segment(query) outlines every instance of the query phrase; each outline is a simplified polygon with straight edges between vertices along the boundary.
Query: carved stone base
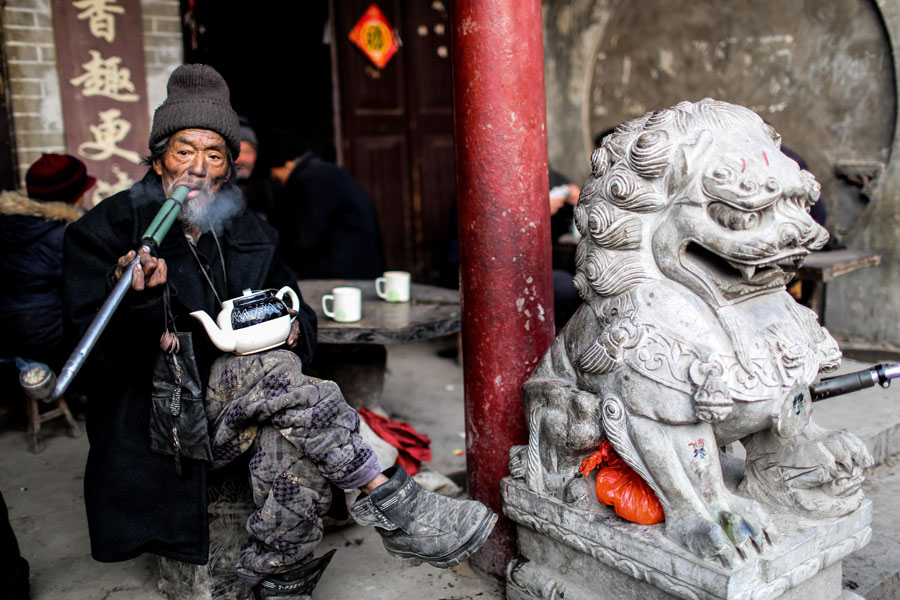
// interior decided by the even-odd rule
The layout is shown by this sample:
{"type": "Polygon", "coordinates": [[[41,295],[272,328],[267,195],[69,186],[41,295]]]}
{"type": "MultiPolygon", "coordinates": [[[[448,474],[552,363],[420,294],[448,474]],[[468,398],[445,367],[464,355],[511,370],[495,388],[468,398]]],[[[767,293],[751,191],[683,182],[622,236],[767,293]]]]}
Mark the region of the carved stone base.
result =
{"type": "Polygon", "coordinates": [[[585,600],[601,597],[617,598],[623,600],[666,600],[677,598],[696,600],[797,600],[811,598],[826,600],[848,600],[859,597],[841,589],[841,559],[869,542],[871,536],[872,503],[866,499],[859,510],[844,517],[819,521],[776,515],[775,520],[781,538],[767,552],[729,568],[699,558],[664,536],[664,524],[645,526],[630,523],[616,516],[611,508],[597,504],[587,509],[574,507],[530,491],[523,480],[506,477],[502,483],[504,511],[517,525],[520,556],[508,566],[507,595],[509,600],[585,600]]]}

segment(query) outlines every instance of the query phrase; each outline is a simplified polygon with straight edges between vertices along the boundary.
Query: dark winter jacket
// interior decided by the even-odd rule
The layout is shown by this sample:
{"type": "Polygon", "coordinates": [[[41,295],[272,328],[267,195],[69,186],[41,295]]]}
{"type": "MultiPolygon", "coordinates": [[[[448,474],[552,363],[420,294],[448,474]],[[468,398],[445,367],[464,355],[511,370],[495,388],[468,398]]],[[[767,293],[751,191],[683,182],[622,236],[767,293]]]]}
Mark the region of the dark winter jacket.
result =
{"type": "Polygon", "coordinates": [[[325,278],[372,279],[381,275],[384,268],[379,225],[374,206],[360,185],[347,172],[308,153],[299,159],[285,185],[276,195],[276,213],[270,221],[278,228],[281,241],[279,248],[284,258],[301,279],[325,278]]]}
{"type": "Polygon", "coordinates": [[[0,319],[3,323],[2,352],[3,357],[21,357],[49,363],[57,369],[65,353],[62,344],[62,299],[61,292],[63,249],[63,235],[66,225],[75,221],[84,213],[83,209],[61,202],[42,202],[31,199],[18,192],[9,191],[0,194],[0,319]]]}
{"type": "MultiPolygon", "coordinates": [[[[105,562],[131,559],[146,551],[191,563],[206,563],[208,551],[208,534],[206,500],[206,464],[181,457],[183,475],[176,474],[173,457],[150,453],[149,430],[151,380],[161,335],[165,328],[163,303],[157,292],[137,292],[130,290],[113,317],[76,380],[88,396],[87,428],[90,448],[85,475],[85,497],[93,558],[105,562]]],[[[64,294],[67,334],[73,344],[81,336],[112,289],[112,275],[117,258],[139,245],[140,239],[164,200],[160,178],[152,172],[129,190],[105,200],[65,233],[64,294]]],[[[239,296],[244,288],[261,289],[289,285],[296,289],[296,277],[276,256],[277,234],[254,214],[243,209],[218,236],[224,256],[221,261],[212,234],[201,235],[195,248],[223,300],[239,296]]],[[[161,244],[159,256],[166,259],[176,330],[192,332],[201,378],[207,378],[212,361],[220,354],[197,321],[188,314],[195,310],[204,310],[214,318],[221,309],[189,248],[189,243],[176,223],[161,244]]],[[[308,363],[315,343],[315,313],[302,303],[299,317],[301,337],[296,350],[303,363],[308,363]]]]}

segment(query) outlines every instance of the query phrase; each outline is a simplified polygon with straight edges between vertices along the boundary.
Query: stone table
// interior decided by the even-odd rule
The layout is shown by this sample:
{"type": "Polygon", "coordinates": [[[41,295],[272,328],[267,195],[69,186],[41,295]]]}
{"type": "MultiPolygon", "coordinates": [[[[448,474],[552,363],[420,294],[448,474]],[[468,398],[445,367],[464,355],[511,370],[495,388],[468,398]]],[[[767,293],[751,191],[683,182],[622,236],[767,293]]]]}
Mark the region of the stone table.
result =
{"type": "Polygon", "coordinates": [[[386,344],[404,343],[428,339],[459,332],[461,327],[459,291],[418,283],[412,283],[410,301],[406,303],[392,303],[384,301],[376,295],[373,280],[299,280],[298,286],[305,301],[316,311],[318,326],[316,357],[310,369],[311,374],[338,382],[349,404],[355,408],[377,406],[382,393],[386,366],[386,344]],[[353,323],[335,322],[323,313],[321,298],[334,288],[342,286],[359,287],[362,292],[362,319],[353,323]]]}

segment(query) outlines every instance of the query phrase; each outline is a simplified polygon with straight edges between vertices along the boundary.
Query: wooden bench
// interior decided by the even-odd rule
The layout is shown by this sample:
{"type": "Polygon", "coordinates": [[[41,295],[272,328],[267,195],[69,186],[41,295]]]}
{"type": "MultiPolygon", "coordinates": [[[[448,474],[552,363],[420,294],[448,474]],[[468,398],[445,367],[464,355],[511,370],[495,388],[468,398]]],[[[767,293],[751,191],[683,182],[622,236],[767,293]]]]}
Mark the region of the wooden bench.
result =
{"type": "Polygon", "coordinates": [[[808,256],[800,268],[782,265],[785,270],[794,272],[798,281],[805,282],[810,282],[816,286],[809,300],[810,307],[818,314],[820,323],[824,326],[825,308],[825,285],[838,277],[864,268],[880,266],[882,259],[882,253],[875,251],[848,249],[815,252],[808,256]]]}

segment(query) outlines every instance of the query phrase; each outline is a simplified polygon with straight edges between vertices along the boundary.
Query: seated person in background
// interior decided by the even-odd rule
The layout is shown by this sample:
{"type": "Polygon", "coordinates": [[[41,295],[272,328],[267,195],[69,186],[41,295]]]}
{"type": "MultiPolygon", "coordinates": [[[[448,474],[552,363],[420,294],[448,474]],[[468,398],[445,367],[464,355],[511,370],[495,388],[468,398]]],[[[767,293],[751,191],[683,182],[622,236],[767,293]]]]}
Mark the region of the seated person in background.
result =
{"type": "MultiPolygon", "coordinates": [[[[88,175],[84,163],[71,155],[44,154],[26,172],[27,196],[17,191],[7,191],[0,194],[0,316],[4,334],[0,340],[4,360],[2,374],[3,403],[11,401],[13,414],[24,409],[23,395],[18,383],[18,371],[13,359],[20,357],[45,363],[58,372],[68,355],[62,337],[62,294],[63,234],[67,225],[79,219],[85,211],[80,206],[86,192],[95,184],[95,178],[88,175]]],[[[10,525],[5,502],[0,494],[0,579],[0,599],[25,600],[29,597],[29,564],[20,554],[17,541],[10,525]]]]}
{"type": "Polygon", "coordinates": [[[239,187],[250,179],[254,171],[258,155],[258,140],[255,132],[246,119],[240,118],[240,132],[241,136],[240,149],[240,153],[234,162],[239,187]]]}
{"type": "MultiPolygon", "coordinates": [[[[551,218],[551,232],[553,244],[557,242],[561,236],[572,232],[574,220],[574,208],[577,203],[580,192],[579,188],[564,176],[551,168],[549,172],[549,195],[551,218]]],[[[553,268],[554,310],[555,326],[557,332],[563,327],[581,303],[581,299],[576,291],[573,283],[574,263],[569,270],[553,268]]]]}
{"type": "Polygon", "coordinates": [[[267,172],[264,177],[258,172],[264,169],[257,169],[260,145],[255,131],[246,118],[240,116],[240,153],[235,160],[236,183],[242,194],[248,207],[265,220],[269,220],[275,206],[275,192],[281,186],[278,182],[270,179],[267,172]]]}
{"type": "MultiPolygon", "coordinates": [[[[563,235],[574,232],[574,208],[577,204],[580,191],[577,185],[571,182],[562,174],[550,168],[549,173],[551,221],[551,233],[553,242],[556,243],[563,235]]],[[[572,267],[574,274],[574,265],[572,267]]]]}
{"type": "Polygon", "coordinates": [[[381,275],[384,269],[380,230],[374,206],[361,186],[341,168],[323,161],[310,151],[300,137],[288,130],[276,130],[270,136],[271,176],[282,185],[275,195],[275,211],[269,218],[280,234],[279,252],[301,279],[330,278],[357,279],[373,279],[381,275]]]}

